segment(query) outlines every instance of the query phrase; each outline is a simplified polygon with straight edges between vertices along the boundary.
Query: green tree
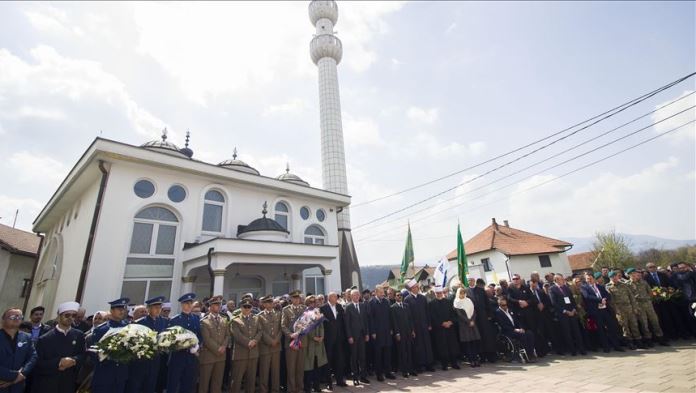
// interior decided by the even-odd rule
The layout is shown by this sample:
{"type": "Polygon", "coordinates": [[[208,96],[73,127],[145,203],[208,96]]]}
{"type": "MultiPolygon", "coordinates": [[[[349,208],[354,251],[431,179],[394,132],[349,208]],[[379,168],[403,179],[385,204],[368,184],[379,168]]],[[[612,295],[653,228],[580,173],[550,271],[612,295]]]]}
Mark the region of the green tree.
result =
{"type": "Polygon", "coordinates": [[[634,256],[630,249],[630,242],[624,237],[613,230],[609,232],[597,232],[593,252],[596,259],[593,268],[598,271],[603,267],[613,267],[625,269],[629,267],[634,267],[635,263],[634,256]]]}

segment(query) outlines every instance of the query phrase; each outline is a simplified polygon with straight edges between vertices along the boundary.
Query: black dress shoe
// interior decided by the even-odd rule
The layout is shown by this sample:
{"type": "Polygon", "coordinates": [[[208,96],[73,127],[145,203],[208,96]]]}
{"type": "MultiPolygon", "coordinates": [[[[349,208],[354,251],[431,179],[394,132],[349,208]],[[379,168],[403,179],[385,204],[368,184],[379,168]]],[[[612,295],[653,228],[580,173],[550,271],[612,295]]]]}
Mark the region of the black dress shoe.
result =
{"type": "Polygon", "coordinates": [[[458,370],[462,368],[456,363],[452,365],[453,370],[454,369],[457,369],[458,370]]]}
{"type": "Polygon", "coordinates": [[[347,383],[344,381],[340,381],[342,382],[338,382],[337,381],[336,386],[343,387],[347,387],[347,383]]]}
{"type": "Polygon", "coordinates": [[[431,366],[429,366],[425,368],[426,371],[431,372],[435,372],[435,369],[431,366]]]}
{"type": "Polygon", "coordinates": [[[383,377],[385,376],[379,375],[378,374],[377,379],[380,382],[384,382],[385,378],[383,377]]]}
{"type": "Polygon", "coordinates": [[[402,375],[404,378],[408,378],[409,376],[409,374],[407,373],[402,373],[402,375]]]}
{"type": "Polygon", "coordinates": [[[418,376],[418,372],[414,371],[410,371],[412,372],[408,373],[412,376],[418,376]]]}
{"type": "Polygon", "coordinates": [[[386,379],[394,380],[396,379],[395,375],[392,373],[388,373],[384,375],[386,379]]]}
{"type": "Polygon", "coordinates": [[[362,379],[361,377],[359,381],[362,383],[369,384],[370,384],[370,382],[367,378],[363,377],[362,379]]]}
{"type": "Polygon", "coordinates": [[[355,386],[359,386],[360,384],[359,380],[355,379],[353,381],[353,385],[355,386]]]}

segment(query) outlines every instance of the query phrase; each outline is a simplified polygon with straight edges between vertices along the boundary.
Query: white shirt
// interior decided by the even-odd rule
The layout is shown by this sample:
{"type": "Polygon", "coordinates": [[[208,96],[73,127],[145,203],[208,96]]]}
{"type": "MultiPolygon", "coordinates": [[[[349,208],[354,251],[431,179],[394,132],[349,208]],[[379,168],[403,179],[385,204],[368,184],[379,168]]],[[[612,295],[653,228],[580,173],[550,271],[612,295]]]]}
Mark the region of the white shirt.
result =
{"type": "Polygon", "coordinates": [[[501,308],[499,309],[505,313],[505,314],[509,319],[513,326],[514,328],[515,323],[513,318],[509,312],[501,308]]]}
{"type": "Polygon", "coordinates": [[[337,319],[337,311],[336,306],[330,303],[329,302],[330,308],[331,309],[335,319],[336,317],[337,319]]]}
{"type": "Polygon", "coordinates": [[[353,303],[359,314],[360,314],[360,309],[359,304],[361,303],[354,303],[356,302],[353,303]]]}

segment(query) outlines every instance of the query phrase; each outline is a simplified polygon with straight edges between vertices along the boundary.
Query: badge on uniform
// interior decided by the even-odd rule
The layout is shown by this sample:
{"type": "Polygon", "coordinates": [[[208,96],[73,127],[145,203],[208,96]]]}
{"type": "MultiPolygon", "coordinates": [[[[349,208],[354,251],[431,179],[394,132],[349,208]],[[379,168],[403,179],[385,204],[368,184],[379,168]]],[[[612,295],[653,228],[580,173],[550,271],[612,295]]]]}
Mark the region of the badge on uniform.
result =
{"type": "Polygon", "coordinates": [[[72,342],[73,347],[75,344],[76,346],[76,342],[74,339],[72,342]]]}
{"type": "Polygon", "coordinates": [[[22,348],[24,346],[25,342],[18,342],[17,345],[18,348],[22,348]]]}

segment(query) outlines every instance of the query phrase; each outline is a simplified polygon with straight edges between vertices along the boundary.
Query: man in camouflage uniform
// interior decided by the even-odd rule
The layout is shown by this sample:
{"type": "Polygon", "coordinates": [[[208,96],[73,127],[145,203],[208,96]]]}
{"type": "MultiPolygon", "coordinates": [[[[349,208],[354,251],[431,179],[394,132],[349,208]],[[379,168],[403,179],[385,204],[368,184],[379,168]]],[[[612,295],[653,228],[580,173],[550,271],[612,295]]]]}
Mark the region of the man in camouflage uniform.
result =
{"type": "Polygon", "coordinates": [[[656,340],[663,346],[668,345],[664,337],[663,332],[660,326],[658,318],[652,303],[652,291],[648,283],[642,279],[642,274],[633,268],[626,269],[626,272],[630,278],[629,284],[633,292],[634,297],[636,301],[636,307],[637,319],[644,336],[644,340],[648,346],[652,347],[653,343],[650,336],[651,331],[656,340]]]}
{"type": "Polygon", "coordinates": [[[636,306],[633,292],[627,283],[623,282],[620,275],[617,272],[613,271],[609,273],[610,282],[605,287],[607,291],[611,294],[611,305],[615,312],[619,323],[623,329],[623,334],[628,341],[629,348],[633,350],[636,349],[636,344],[639,348],[646,349],[645,345],[641,342],[641,336],[636,317],[636,306]]]}

